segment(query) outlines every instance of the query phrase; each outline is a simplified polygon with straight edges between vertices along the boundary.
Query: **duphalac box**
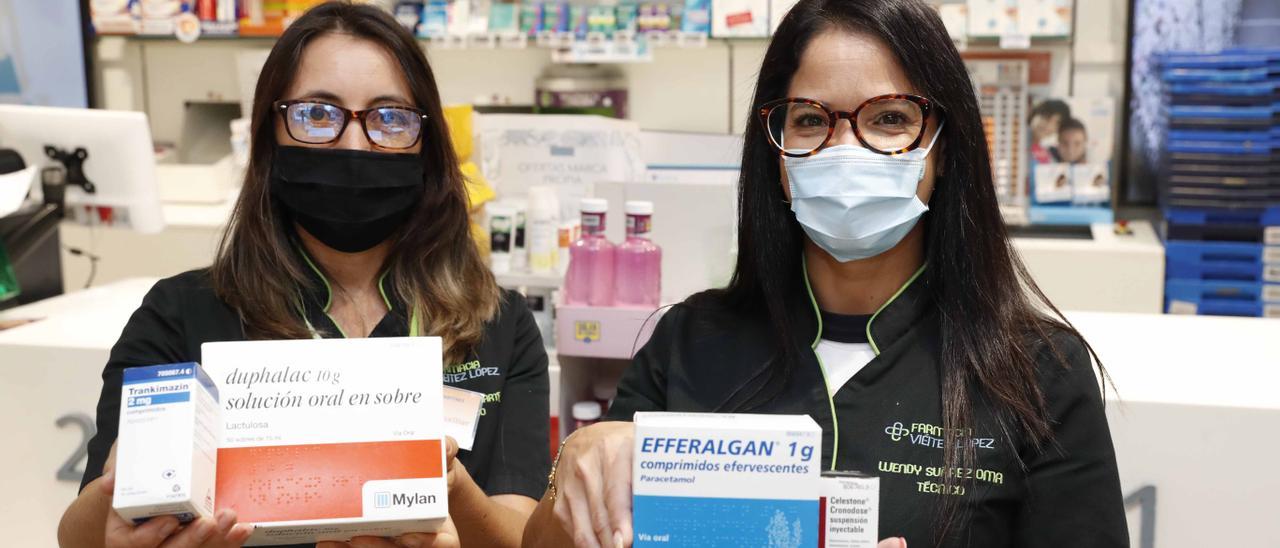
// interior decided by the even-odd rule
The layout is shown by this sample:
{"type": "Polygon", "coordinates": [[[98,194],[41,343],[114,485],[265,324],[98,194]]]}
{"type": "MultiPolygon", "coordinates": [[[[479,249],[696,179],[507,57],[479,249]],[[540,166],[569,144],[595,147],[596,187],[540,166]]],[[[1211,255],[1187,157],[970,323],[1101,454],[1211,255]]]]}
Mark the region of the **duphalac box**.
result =
{"type": "Polygon", "coordinates": [[[819,541],[817,484],[821,467],[821,428],[808,416],[774,415],[665,413],[637,413],[634,418],[635,438],[633,473],[633,505],[634,547],[666,546],[713,547],[769,546],[816,547],[819,541]]]}
{"type": "Polygon", "coordinates": [[[248,545],[272,545],[348,539],[363,535],[392,537],[409,532],[433,532],[445,521],[448,509],[443,444],[441,340],[434,337],[333,339],[207,343],[202,346],[203,364],[221,392],[223,429],[217,464],[217,507],[235,509],[240,520],[257,526],[248,545]]]}
{"type": "Polygon", "coordinates": [[[220,423],[218,419],[218,391],[200,366],[194,363],[175,364],[129,368],[124,371],[116,456],[116,478],[112,506],[123,518],[137,522],[161,515],[175,515],[184,522],[200,517],[212,517],[215,506],[215,473],[220,423]]]}
{"type": "Polygon", "coordinates": [[[855,472],[824,472],[819,483],[819,545],[823,548],[874,548],[878,545],[879,478],[855,472]]]}

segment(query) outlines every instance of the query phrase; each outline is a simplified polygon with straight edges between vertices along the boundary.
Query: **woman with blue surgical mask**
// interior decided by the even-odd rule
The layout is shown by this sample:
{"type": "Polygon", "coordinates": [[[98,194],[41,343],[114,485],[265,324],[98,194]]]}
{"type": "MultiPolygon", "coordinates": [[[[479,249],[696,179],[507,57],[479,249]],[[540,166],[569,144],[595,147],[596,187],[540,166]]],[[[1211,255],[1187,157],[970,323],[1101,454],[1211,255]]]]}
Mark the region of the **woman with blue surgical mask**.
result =
{"type": "Polygon", "coordinates": [[[860,471],[880,477],[879,547],[1127,547],[1127,530],[1112,442],[1092,350],[1036,286],[1010,244],[993,185],[993,168],[972,82],[936,11],[922,0],[800,0],[779,26],[765,55],[744,140],[736,270],[728,286],[696,295],[667,310],[621,382],[607,422],[579,429],[565,442],[545,494],[525,530],[525,546],[631,546],[632,414],[642,411],[742,412],[810,415],[821,427],[823,470],[860,471]]]}

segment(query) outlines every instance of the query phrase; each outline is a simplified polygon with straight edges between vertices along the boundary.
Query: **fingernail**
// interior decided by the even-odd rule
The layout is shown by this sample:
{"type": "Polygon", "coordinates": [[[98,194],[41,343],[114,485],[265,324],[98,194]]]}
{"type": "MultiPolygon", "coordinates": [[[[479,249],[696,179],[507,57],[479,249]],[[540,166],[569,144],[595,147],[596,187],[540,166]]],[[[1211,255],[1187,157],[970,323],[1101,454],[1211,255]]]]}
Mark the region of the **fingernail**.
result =
{"type": "Polygon", "coordinates": [[[408,537],[404,537],[400,539],[400,544],[406,548],[422,548],[423,544],[421,540],[415,536],[410,536],[408,537]]]}
{"type": "Polygon", "coordinates": [[[615,548],[624,548],[624,541],[622,535],[620,531],[615,531],[613,537],[613,544],[615,548]]]}

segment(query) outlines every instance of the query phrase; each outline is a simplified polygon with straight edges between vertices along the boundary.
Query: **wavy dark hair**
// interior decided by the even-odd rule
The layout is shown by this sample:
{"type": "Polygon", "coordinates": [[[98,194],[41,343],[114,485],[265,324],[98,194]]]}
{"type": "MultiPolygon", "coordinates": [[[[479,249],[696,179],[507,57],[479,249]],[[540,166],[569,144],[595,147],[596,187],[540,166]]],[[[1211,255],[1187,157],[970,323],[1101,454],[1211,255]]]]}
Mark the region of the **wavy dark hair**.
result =
{"type": "Polygon", "coordinates": [[[426,333],[443,337],[445,360],[460,361],[479,341],[485,324],[498,310],[499,291],[470,234],[468,197],[442,112],[439,91],[430,66],[416,39],[387,13],[375,7],[344,2],[330,2],[316,6],[288,26],[271,51],[263,67],[256,86],[251,117],[251,153],[243,187],[210,273],[216,294],[241,314],[248,337],[263,339],[307,338],[310,334],[296,308],[297,288],[310,284],[295,248],[294,231],[288,216],[270,195],[267,181],[276,147],[275,125],[279,121],[271,106],[290,88],[306,46],[317,37],[331,33],[345,33],[384,47],[398,63],[416,107],[426,112],[420,156],[424,166],[426,191],[401,228],[392,236],[394,243],[384,268],[390,272],[396,294],[417,313],[426,333]]]}
{"type": "MultiPolygon", "coordinates": [[[[807,46],[820,33],[832,30],[871,35],[890,49],[916,89],[942,106],[947,122],[942,129],[938,176],[924,222],[927,268],[921,278],[937,305],[941,330],[942,421],[949,438],[944,450],[945,467],[973,466],[973,449],[968,443],[957,449],[959,433],[971,427],[977,398],[991,403],[996,410],[1000,429],[1007,440],[1020,431],[1037,447],[1052,440],[1045,398],[1037,381],[1037,353],[1047,350],[1067,367],[1066,359],[1052,343],[1055,331],[1079,335],[1039,289],[1012,248],[997,201],[987,145],[974,88],[964,64],[935,10],[921,0],[802,0],[786,15],[769,45],[762,64],[745,133],[739,192],[739,252],[735,273],[726,289],[712,293],[724,303],[768,317],[780,351],[749,402],[764,402],[778,395],[800,358],[788,314],[787,299],[803,287],[802,250],[805,236],[782,194],[779,158],[755,116],[762,104],[785,96],[807,46]]],[[[939,542],[964,520],[957,497],[940,496],[939,542]]],[[[945,493],[963,481],[947,473],[945,493]]]]}

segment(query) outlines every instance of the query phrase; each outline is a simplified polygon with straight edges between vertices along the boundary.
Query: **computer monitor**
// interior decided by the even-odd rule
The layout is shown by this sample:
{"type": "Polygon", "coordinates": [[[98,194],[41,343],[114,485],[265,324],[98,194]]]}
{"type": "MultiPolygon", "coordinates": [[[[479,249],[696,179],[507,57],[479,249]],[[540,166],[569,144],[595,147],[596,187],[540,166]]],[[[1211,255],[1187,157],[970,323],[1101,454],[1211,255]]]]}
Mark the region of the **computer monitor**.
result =
{"type": "Polygon", "coordinates": [[[0,105],[0,147],[16,149],[28,165],[48,166],[57,164],[46,155],[45,148],[50,145],[68,152],[81,148],[88,152],[83,164],[84,177],[95,186],[91,194],[79,187],[67,185],[65,197],[67,218],[86,225],[130,228],[143,233],[155,233],[164,229],[164,223],[155,172],[155,157],[147,117],[139,112],[8,105],[0,105]]]}
{"type": "Polygon", "coordinates": [[[89,51],[87,35],[89,27],[88,6],[86,0],[0,0],[0,103],[69,107],[90,107],[89,51]]]}

